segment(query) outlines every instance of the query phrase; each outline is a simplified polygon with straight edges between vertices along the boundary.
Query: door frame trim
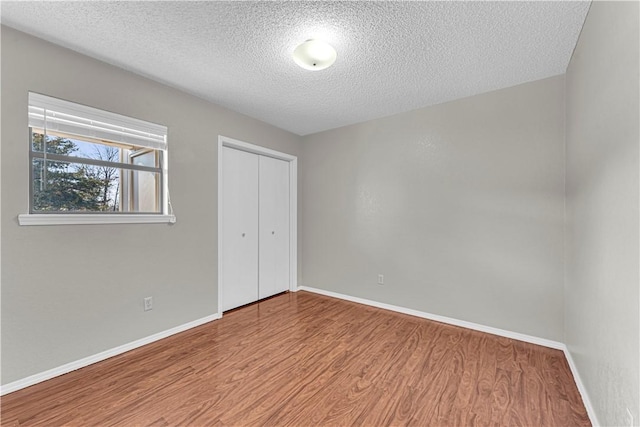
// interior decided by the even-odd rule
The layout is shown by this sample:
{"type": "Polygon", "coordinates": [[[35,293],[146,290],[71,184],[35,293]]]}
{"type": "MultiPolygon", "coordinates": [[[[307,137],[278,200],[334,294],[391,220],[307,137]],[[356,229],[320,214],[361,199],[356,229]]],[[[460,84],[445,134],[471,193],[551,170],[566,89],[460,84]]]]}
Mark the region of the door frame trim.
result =
{"type": "Polygon", "coordinates": [[[223,209],[222,192],[223,179],[222,178],[223,163],[222,148],[226,147],[251,153],[270,157],[289,162],[289,208],[290,224],[289,236],[290,240],[289,245],[289,290],[294,292],[298,290],[297,279],[297,168],[297,157],[295,156],[224,136],[218,135],[217,154],[218,158],[217,165],[218,169],[217,174],[218,179],[217,190],[217,238],[218,242],[217,265],[218,269],[217,280],[217,296],[218,302],[217,313],[222,316],[222,302],[223,298],[222,291],[222,278],[223,268],[221,260],[221,256],[223,249],[223,241],[222,234],[223,226],[222,213],[223,209]]]}

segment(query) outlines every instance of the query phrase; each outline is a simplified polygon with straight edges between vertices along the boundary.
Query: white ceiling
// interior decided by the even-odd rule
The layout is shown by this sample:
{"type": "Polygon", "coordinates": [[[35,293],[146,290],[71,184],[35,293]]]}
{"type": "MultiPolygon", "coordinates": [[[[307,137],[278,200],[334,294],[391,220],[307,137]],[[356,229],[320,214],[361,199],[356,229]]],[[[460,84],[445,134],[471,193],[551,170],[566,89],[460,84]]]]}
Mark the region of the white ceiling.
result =
{"type": "Polygon", "coordinates": [[[588,11],[590,2],[418,2],[250,1],[157,2],[153,1],[3,2],[0,10],[2,23],[191,93],[215,103],[302,135],[385,116],[564,73],[588,11]],[[323,71],[305,71],[293,62],[291,55],[296,45],[310,38],[320,38],[332,44],[339,54],[335,65],[323,71]]]}

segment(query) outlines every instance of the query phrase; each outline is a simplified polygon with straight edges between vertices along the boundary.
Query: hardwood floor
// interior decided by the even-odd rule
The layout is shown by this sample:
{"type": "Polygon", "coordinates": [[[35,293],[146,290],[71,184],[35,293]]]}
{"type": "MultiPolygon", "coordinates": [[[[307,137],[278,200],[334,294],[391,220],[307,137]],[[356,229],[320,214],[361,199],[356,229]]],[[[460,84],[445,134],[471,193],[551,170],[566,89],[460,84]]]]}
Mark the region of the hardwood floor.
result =
{"type": "Polygon", "coordinates": [[[591,425],[563,353],[547,348],[301,291],[282,295],[226,314],[222,319],[3,397],[1,403],[3,426],[39,425],[160,426],[188,425],[203,426],[266,426],[401,425],[430,426],[582,426],[591,425]]]}

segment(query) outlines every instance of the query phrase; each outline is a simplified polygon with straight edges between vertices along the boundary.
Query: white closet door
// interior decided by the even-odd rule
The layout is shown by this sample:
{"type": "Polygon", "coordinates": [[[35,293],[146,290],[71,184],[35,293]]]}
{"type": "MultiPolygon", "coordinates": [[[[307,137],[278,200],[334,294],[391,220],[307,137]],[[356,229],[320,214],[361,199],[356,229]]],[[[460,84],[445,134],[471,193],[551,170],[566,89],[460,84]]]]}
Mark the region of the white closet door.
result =
{"type": "Polygon", "coordinates": [[[259,166],[259,180],[260,184],[259,199],[260,218],[259,223],[260,234],[259,255],[259,297],[264,298],[288,290],[290,273],[289,232],[289,162],[260,155],[259,166]]]}
{"type": "Polygon", "coordinates": [[[222,307],[224,311],[258,300],[258,255],[259,175],[259,156],[227,147],[223,147],[222,199],[223,203],[222,216],[223,230],[221,230],[223,241],[222,266],[222,307]]]}

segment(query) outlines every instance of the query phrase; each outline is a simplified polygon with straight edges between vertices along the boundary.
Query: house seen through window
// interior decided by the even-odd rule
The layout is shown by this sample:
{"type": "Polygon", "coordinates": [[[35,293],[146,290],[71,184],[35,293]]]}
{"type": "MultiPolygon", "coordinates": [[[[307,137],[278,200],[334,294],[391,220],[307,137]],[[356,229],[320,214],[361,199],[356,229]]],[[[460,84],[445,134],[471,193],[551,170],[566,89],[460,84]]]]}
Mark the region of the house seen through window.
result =
{"type": "Polygon", "coordinates": [[[29,93],[29,120],[31,176],[30,213],[134,213],[157,214],[166,213],[166,127],[37,94],[29,93]]]}

